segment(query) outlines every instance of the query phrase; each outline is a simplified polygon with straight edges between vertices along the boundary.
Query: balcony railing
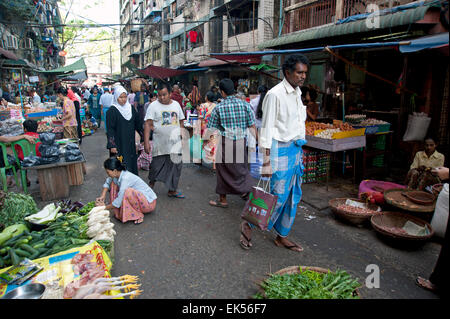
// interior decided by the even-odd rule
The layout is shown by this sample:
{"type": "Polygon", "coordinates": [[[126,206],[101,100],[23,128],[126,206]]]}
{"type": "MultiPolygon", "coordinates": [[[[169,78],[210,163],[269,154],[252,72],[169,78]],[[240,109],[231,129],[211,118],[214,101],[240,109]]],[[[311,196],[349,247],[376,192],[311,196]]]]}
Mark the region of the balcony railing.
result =
{"type": "Polygon", "coordinates": [[[415,0],[284,0],[283,5],[285,15],[285,19],[283,27],[283,34],[311,28],[335,22],[339,19],[345,18],[353,15],[366,13],[367,9],[370,4],[376,4],[380,10],[413,2],[415,0]]]}

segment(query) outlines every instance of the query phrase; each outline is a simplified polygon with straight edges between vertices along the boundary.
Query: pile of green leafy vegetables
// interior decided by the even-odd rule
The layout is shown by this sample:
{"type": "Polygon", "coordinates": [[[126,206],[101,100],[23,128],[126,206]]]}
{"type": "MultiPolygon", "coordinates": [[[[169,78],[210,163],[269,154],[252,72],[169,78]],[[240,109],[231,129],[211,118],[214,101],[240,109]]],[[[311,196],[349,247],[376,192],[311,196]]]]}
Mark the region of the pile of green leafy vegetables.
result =
{"type": "Polygon", "coordinates": [[[263,292],[259,292],[253,296],[256,299],[359,299],[359,295],[354,295],[354,291],[361,286],[358,281],[344,271],[340,270],[335,272],[321,273],[310,270],[302,270],[298,273],[292,274],[273,274],[267,279],[260,284],[263,292]]]}
{"type": "Polygon", "coordinates": [[[38,211],[37,205],[31,196],[25,194],[10,192],[5,192],[1,191],[0,196],[0,223],[7,227],[22,222],[26,216],[34,214],[38,211]]]}

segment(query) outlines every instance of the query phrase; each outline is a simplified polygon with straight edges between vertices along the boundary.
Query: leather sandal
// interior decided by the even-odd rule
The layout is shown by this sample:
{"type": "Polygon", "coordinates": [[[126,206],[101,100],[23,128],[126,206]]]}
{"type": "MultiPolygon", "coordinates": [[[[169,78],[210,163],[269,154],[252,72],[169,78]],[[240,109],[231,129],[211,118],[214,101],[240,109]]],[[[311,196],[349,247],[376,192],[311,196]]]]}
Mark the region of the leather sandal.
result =
{"type": "Polygon", "coordinates": [[[228,208],[228,203],[223,203],[219,201],[215,201],[211,200],[210,202],[209,200],[209,203],[211,206],[224,208],[228,208]]]}
{"type": "Polygon", "coordinates": [[[244,231],[244,227],[243,229],[244,223],[241,223],[240,228],[241,236],[240,240],[240,244],[243,249],[248,250],[252,247],[251,238],[248,238],[244,231]]]}

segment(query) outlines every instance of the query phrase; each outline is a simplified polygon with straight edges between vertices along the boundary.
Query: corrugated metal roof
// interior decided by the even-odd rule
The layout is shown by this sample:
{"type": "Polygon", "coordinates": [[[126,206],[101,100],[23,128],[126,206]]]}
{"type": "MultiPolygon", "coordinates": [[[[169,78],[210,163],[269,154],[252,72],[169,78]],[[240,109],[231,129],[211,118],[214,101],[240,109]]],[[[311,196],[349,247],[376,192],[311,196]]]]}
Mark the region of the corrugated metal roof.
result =
{"type": "MultiPolygon", "coordinates": [[[[268,41],[267,41],[259,46],[260,49],[276,47],[294,43],[298,43],[311,40],[324,38],[335,37],[350,34],[374,31],[374,29],[368,24],[367,19],[340,24],[330,24],[296,32],[268,41]]],[[[385,15],[379,17],[379,29],[385,29],[403,25],[407,25],[423,19],[430,6],[421,6],[416,8],[385,15]]]]}

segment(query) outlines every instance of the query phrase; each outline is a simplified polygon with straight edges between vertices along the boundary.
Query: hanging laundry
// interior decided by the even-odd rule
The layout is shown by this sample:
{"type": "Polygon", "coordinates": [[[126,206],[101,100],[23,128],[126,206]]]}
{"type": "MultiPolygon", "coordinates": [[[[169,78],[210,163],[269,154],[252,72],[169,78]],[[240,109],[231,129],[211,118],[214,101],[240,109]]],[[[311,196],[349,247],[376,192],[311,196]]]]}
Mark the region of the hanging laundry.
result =
{"type": "Polygon", "coordinates": [[[189,31],[187,35],[186,36],[190,39],[188,40],[192,43],[196,43],[197,41],[198,33],[195,31],[189,31]]]}

